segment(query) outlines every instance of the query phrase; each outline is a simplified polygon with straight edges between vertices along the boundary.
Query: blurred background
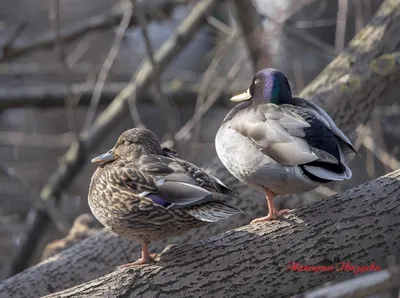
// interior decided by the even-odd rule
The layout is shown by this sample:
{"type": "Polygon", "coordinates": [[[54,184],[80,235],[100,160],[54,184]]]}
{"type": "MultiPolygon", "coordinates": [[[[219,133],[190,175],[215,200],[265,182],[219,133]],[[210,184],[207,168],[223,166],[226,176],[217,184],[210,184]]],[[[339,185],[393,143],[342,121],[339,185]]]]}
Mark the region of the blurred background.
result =
{"type": "MultiPolygon", "coordinates": [[[[46,244],[66,236],[76,217],[83,213],[90,213],[87,202],[88,185],[95,166],[87,162],[93,157],[110,149],[123,131],[134,126],[143,125],[155,132],[162,141],[179,150],[181,156],[200,165],[208,164],[215,158],[214,137],[221,122],[232,106],[228,99],[233,93],[244,91],[251,82],[254,72],[250,59],[246,58],[246,47],[232,13],[230,1],[223,1],[180,54],[163,69],[158,89],[151,83],[136,102],[137,111],[132,106],[116,120],[111,133],[105,135],[100,145],[89,152],[83,169],[68,187],[59,192],[57,205],[52,206],[54,222],[38,232],[29,249],[34,254],[25,258],[18,249],[26,233],[32,211],[43,204],[40,194],[46,187],[68,149],[82,129],[90,127],[95,119],[128,83],[149,53],[143,33],[144,28],[154,52],[171,37],[176,28],[193,8],[196,1],[182,0],[137,0],[143,21],[132,21],[132,11],[123,1],[109,0],[0,0],[0,278],[4,278],[40,261],[46,244]],[[202,108],[205,112],[198,123],[189,129],[180,129],[202,108]],[[157,96],[170,102],[168,109],[157,104],[157,96]],[[172,135],[168,119],[174,119],[178,134],[172,135]],[[211,96],[216,100],[209,108],[204,105],[211,96]],[[16,257],[23,265],[15,267],[16,257]],[[226,83],[226,77],[232,77],[232,82],[226,83]]],[[[262,42],[271,64],[286,74],[296,95],[329,64],[354,36],[367,24],[381,4],[382,0],[258,0],[253,2],[264,26],[262,42]]],[[[369,180],[398,168],[399,144],[399,104],[397,96],[381,99],[381,105],[375,108],[369,124],[356,131],[350,138],[359,149],[363,157],[349,163],[354,172],[351,181],[337,185],[328,185],[304,196],[297,196],[291,200],[279,201],[280,207],[294,208],[369,180]]]]}

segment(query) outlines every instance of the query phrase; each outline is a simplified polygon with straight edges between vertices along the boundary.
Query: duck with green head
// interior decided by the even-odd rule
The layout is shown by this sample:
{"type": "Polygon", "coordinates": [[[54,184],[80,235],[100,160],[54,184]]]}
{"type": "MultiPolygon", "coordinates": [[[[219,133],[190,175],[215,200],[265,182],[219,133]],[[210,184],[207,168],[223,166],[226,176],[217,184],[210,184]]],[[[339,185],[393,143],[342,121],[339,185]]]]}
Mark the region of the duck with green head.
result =
{"type": "Polygon", "coordinates": [[[274,203],[274,197],[279,195],[299,193],[311,190],[322,184],[334,181],[340,181],[351,178],[352,172],[346,164],[344,156],[345,150],[351,150],[357,153],[351,142],[337,126],[328,114],[321,108],[315,104],[304,99],[293,97],[288,81],[283,73],[275,69],[267,68],[257,72],[248,90],[231,98],[231,101],[239,103],[228,114],[223,121],[216,137],[215,143],[218,156],[226,168],[239,180],[253,188],[265,194],[269,210],[267,216],[253,220],[252,222],[261,222],[276,219],[290,210],[276,210],[274,203]]]}

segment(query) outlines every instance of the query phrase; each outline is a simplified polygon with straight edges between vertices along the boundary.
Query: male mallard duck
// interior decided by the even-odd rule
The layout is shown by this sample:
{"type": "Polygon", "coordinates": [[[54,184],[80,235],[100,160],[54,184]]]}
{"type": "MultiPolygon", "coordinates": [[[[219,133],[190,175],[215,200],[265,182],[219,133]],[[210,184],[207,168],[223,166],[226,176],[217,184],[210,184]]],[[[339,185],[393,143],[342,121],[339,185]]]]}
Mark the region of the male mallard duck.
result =
{"type": "Polygon", "coordinates": [[[216,151],[224,166],[240,181],[261,192],[265,193],[269,211],[268,216],[253,220],[252,223],[273,220],[290,210],[277,211],[273,200],[274,196],[308,191],[317,187],[321,184],[333,181],[339,181],[351,178],[352,173],[345,162],[343,151],[348,148],[357,153],[355,149],[349,140],[324,110],[312,102],[299,98],[293,97],[288,81],[284,74],[276,69],[269,68],[258,71],[248,90],[242,94],[232,97],[231,101],[240,103],[233,108],[224,119],[216,136],[216,151]]]}
{"type": "Polygon", "coordinates": [[[91,160],[95,163],[102,163],[95,172],[90,183],[88,200],[91,211],[102,224],[117,234],[138,240],[142,243],[142,258],[133,263],[127,265],[148,263],[153,256],[149,255],[148,246],[149,242],[180,234],[191,228],[201,226],[211,222],[216,222],[241,212],[240,210],[230,205],[229,201],[234,193],[215,177],[207,174],[196,166],[176,157],[177,153],[173,150],[161,146],[159,140],[150,130],[135,128],[126,131],[120,136],[115,146],[108,152],[91,160]]]}

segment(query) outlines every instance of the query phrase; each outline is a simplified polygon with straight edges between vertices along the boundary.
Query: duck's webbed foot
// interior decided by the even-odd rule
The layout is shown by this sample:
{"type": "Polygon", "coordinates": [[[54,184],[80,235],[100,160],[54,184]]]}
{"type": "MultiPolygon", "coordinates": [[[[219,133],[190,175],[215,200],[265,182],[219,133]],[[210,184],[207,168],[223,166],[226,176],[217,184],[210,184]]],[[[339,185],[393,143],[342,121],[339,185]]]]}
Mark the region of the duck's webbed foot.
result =
{"type": "Polygon", "coordinates": [[[127,268],[129,267],[142,265],[150,263],[150,260],[142,259],[144,258],[140,258],[134,262],[129,263],[121,265],[121,266],[118,267],[120,268],[127,268]]]}
{"type": "Polygon", "coordinates": [[[142,244],[142,257],[137,260],[134,262],[129,263],[119,266],[119,268],[125,268],[129,267],[143,265],[151,263],[149,262],[153,262],[158,258],[158,254],[152,253],[154,254],[149,254],[148,245],[148,243],[147,242],[142,244]]]}
{"type": "Polygon", "coordinates": [[[251,224],[255,223],[264,222],[275,220],[276,220],[281,216],[290,212],[292,211],[289,209],[285,209],[278,211],[276,209],[274,203],[274,194],[269,189],[265,189],[267,204],[268,202],[268,215],[264,217],[257,218],[251,221],[251,224]]]}
{"type": "Polygon", "coordinates": [[[267,216],[263,217],[257,218],[251,221],[251,224],[255,223],[264,222],[275,220],[278,220],[280,216],[284,215],[285,214],[289,213],[292,211],[289,209],[282,209],[284,210],[276,211],[275,209],[275,213],[269,213],[267,216]]]}

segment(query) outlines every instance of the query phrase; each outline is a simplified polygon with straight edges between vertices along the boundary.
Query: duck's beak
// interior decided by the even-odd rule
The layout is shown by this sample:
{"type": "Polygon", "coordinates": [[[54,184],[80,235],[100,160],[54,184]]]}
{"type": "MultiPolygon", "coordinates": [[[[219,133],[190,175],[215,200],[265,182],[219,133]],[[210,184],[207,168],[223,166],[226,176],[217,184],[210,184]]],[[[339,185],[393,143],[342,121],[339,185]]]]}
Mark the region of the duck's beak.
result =
{"type": "Polygon", "coordinates": [[[232,97],[231,97],[230,101],[235,102],[239,102],[249,100],[253,97],[252,96],[250,93],[250,89],[247,89],[246,91],[240,94],[236,95],[232,97]]]}
{"type": "Polygon", "coordinates": [[[117,156],[114,152],[114,148],[111,149],[111,150],[92,159],[91,162],[94,163],[102,163],[115,160],[118,158],[118,154],[117,156]]]}

